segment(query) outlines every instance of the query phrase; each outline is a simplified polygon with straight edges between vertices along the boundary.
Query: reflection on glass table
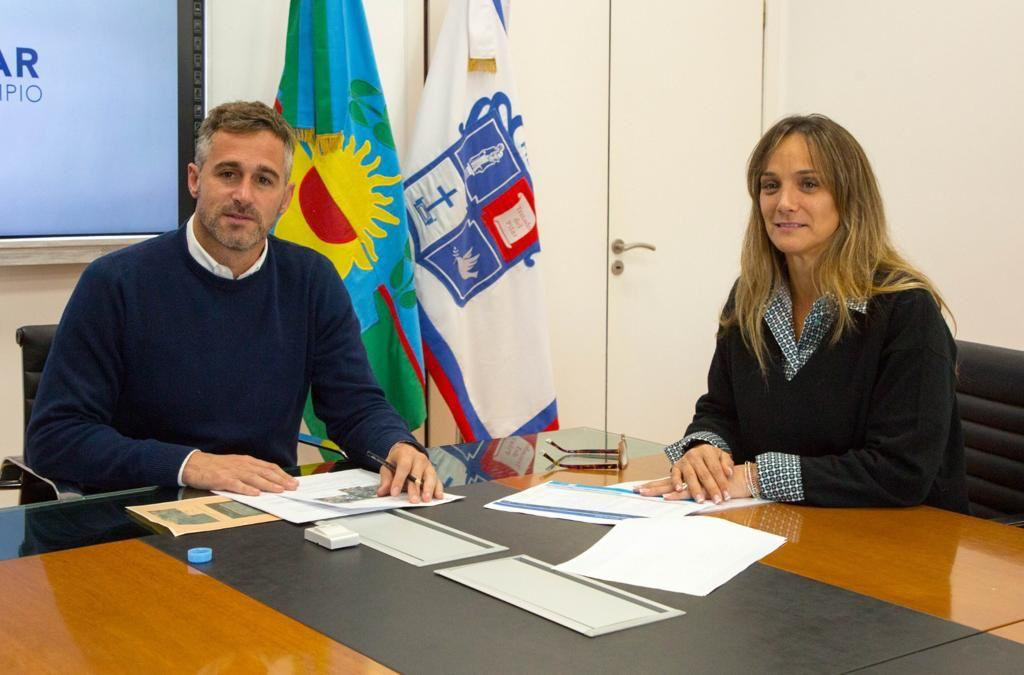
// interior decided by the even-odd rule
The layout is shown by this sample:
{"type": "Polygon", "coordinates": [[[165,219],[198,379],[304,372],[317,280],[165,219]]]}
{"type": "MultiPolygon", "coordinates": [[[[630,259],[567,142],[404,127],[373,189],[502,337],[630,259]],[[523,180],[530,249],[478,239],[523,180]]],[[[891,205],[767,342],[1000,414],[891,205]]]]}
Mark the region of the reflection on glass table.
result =
{"type": "Polygon", "coordinates": [[[130,518],[125,510],[126,506],[177,499],[178,489],[143,488],[132,490],[92,495],[71,501],[60,502],[54,501],[0,509],[0,560],[144,536],[153,533],[130,518]]]}
{"type": "MultiPolygon", "coordinates": [[[[147,487],[117,492],[93,494],[73,501],[51,502],[0,508],[0,560],[7,559],[150,535],[153,530],[134,520],[124,507],[149,504],[207,495],[208,492],[189,489],[147,487]]],[[[554,468],[541,454],[550,447],[543,439],[551,438],[566,449],[615,449],[620,435],[589,428],[575,428],[472,443],[453,444],[428,449],[429,456],[446,488],[532,473],[543,473],[554,468]]],[[[356,463],[342,460],[289,468],[289,474],[303,475],[356,468],[356,463]]],[[[660,454],[664,445],[627,436],[630,457],[660,454]]]]}
{"type": "MultiPolygon", "coordinates": [[[[584,427],[518,436],[480,442],[446,445],[428,449],[428,453],[445,487],[450,487],[533,473],[542,473],[557,468],[542,454],[551,447],[544,441],[550,438],[565,449],[602,449],[615,454],[620,438],[620,434],[584,427]]],[[[665,445],[627,436],[629,456],[634,458],[662,453],[665,445]]]]}

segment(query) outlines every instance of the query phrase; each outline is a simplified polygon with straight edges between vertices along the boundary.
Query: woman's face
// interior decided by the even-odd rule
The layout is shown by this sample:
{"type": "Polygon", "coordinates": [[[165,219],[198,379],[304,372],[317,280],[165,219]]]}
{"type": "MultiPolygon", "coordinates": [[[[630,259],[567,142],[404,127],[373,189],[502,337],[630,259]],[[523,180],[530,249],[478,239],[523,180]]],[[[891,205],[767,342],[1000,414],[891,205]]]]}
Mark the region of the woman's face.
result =
{"type": "Polygon", "coordinates": [[[838,228],[839,216],[832,194],[826,189],[813,165],[805,137],[799,133],[793,133],[783,139],[769,157],[765,169],[760,178],[759,204],[769,238],[775,247],[785,255],[790,267],[797,261],[806,269],[816,261],[838,228]]]}

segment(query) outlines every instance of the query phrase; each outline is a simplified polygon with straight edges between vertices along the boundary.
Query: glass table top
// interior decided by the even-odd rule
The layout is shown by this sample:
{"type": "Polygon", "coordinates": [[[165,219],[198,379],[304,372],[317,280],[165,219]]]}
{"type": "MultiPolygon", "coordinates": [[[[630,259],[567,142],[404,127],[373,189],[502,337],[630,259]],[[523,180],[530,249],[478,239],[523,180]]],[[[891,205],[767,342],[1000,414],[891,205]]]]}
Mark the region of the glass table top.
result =
{"type": "MultiPolygon", "coordinates": [[[[188,488],[149,488],[94,494],[70,501],[55,501],[0,509],[0,560],[150,535],[155,532],[130,517],[125,507],[183,499],[210,494],[188,488]]],[[[570,429],[469,443],[453,444],[428,448],[428,454],[446,488],[550,470],[553,466],[541,454],[550,448],[544,441],[550,438],[566,449],[615,449],[619,439],[618,435],[591,428],[579,427],[570,429]]],[[[356,463],[343,460],[292,468],[288,472],[299,475],[356,468],[356,463]]],[[[660,454],[664,445],[628,437],[630,457],[660,454]]]]}

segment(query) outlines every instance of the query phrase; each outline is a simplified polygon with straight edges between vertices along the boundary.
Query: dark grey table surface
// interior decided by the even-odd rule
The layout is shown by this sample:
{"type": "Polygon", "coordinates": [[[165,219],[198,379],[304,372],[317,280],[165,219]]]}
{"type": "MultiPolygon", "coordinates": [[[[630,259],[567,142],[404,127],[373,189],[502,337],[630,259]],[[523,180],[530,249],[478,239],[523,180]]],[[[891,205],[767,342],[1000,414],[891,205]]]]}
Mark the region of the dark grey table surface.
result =
{"type": "MultiPolygon", "coordinates": [[[[200,568],[207,574],[393,669],[408,673],[509,672],[737,672],[838,673],[874,666],[886,672],[915,672],[933,661],[943,664],[959,655],[970,655],[973,669],[1024,662],[1024,645],[982,634],[970,628],[762,565],[755,564],[705,598],[623,585],[625,590],[688,612],[683,616],[594,638],[590,638],[434,574],[432,570],[484,559],[476,558],[419,569],[367,547],[329,551],[303,540],[303,526],[279,522],[176,538],[160,534],[144,541],[182,560],[191,546],[211,546],[215,561],[200,568]]],[[[550,563],[560,563],[587,549],[605,533],[608,527],[486,510],[482,505],[511,491],[491,482],[452,489],[467,499],[438,507],[416,510],[417,514],[508,546],[510,550],[490,557],[525,553],[550,563]]],[[[714,551],[708,551],[708,564],[714,564],[714,551]]]]}
{"type": "Polygon", "coordinates": [[[894,675],[910,673],[961,675],[967,673],[1018,674],[1024,672],[1024,645],[993,635],[981,633],[872,665],[856,672],[883,675],[894,675]]]}

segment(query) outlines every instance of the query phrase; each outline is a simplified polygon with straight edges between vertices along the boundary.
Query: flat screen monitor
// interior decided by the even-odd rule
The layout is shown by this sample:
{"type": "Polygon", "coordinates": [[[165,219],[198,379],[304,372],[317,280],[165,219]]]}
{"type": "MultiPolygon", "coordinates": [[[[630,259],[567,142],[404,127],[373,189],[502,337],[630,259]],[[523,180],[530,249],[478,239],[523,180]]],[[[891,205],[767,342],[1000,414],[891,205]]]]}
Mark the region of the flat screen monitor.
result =
{"type": "Polygon", "coordinates": [[[195,131],[203,115],[203,1],[195,0],[0,0],[0,195],[0,246],[10,238],[113,236],[158,233],[173,229],[192,212],[193,203],[187,189],[184,166],[192,158],[195,131]]]}

